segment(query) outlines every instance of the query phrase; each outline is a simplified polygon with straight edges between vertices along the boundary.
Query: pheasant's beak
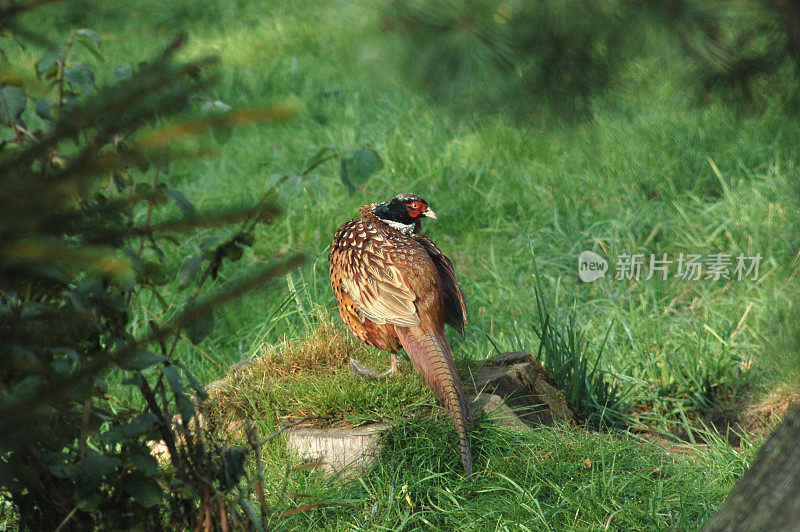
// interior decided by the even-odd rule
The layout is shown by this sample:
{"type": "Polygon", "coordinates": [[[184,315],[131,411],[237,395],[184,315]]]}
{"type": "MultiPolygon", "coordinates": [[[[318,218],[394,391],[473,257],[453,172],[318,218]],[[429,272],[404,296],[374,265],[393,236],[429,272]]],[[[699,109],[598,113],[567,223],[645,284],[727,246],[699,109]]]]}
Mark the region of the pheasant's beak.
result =
{"type": "Polygon", "coordinates": [[[438,220],[436,213],[432,210],[428,208],[423,212],[423,216],[431,218],[435,220],[438,220]]]}

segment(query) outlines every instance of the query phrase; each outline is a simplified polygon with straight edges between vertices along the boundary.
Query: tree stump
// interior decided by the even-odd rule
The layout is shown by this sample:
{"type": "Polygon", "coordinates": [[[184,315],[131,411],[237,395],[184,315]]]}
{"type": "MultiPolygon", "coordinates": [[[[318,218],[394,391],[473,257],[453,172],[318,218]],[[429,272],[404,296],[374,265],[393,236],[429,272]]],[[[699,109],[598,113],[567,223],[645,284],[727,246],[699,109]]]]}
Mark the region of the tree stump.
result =
{"type": "Polygon", "coordinates": [[[381,450],[380,438],[391,426],[386,424],[372,424],[364,426],[351,428],[331,428],[295,427],[285,431],[287,448],[309,461],[317,463],[322,470],[328,473],[340,472],[346,469],[350,472],[355,473],[362,472],[370,467],[381,450]]]}
{"type": "MultiPolygon", "coordinates": [[[[481,363],[473,377],[473,384],[465,382],[467,390],[474,392],[468,397],[473,414],[485,413],[490,421],[509,428],[523,429],[531,426],[552,425],[556,422],[573,422],[579,420],[579,416],[571,409],[562,393],[558,389],[552,376],[529,352],[505,352],[490,358],[481,363]]],[[[320,467],[326,473],[358,474],[369,468],[373,464],[381,449],[381,437],[392,426],[379,423],[350,428],[294,426],[284,432],[289,450],[320,467]]],[[[231,432],[243,431],[243,424],[232,423],[227,429],[231,432]]],[[[250,361],[244,361],[231,367],[231,374],[247,365],[250,361]]],[[[206,389],[212,389],[223,383],[224,379],[209,384],[206,389]]]]}
{"type": "Polygon", "coordinates": [[[473,376],[473,385],[468,387],[475,393],[489,393],[500,397],[524,424],[530,426],[545,425],[550,426],[557,422],[575,422],[580,420],[580,416],[571,408],[563,394],[559,391],[551,373],[528,352],[505,352],[489,358],[482,364],[473,376]]]}

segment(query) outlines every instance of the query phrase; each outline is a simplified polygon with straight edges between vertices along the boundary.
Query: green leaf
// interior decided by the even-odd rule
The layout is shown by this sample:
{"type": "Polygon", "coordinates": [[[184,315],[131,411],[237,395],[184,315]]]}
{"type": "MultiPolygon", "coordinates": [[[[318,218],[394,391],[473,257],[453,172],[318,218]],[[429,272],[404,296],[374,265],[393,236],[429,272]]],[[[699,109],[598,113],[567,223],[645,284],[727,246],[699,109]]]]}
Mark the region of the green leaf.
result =
{"type": "Polygon", "coordinates": [[[190,219],[196,217],[196,210],[194,206],[181,191],[173,188],[166,188],[165,191],[166,195],[172,199],[185,218],[190,219]]]}
{"type": "Polygon", "coordinates": [[[75,31],[76,36],[81,38],[91,40],[99,48],[102,44],[102,39],[94,30],[83,28],[75,31]]]}
{"type": "Polygon", "coordinates": [[[47,120],[54,120],[51,111],[50,111],[53,104],[49,101],[45,99],[42,99],[36,102],[35,109],[35,113],[40,117],[47,120]]]}
{"type": "Polygon", "coordinates": [[[185,364],[181,362],[176,363],[183,369],[185,375],[194,389],[198,397],[202,400],[208,399],[208,394],[207,392],[201,383],[193,374],[185,364]]]}
{"type": "Polygon", "coordinates": [[[130,475],[124,479],[122,486],[140,505],[146,508],[152,508],[161,502],[162,498],[162,491],[155,480],[146,476],[134,475],[130,475]]]}
{"type": "Polygon", "coordinates": [[[350,194],[355,193],[356,189],[349,180],[348,173],[348,168],[345,159],[341,159],[340,164],[340,177],[343,184],[347,189],[350,194]]]}
{"type": "Polygon", "coordinates": [[[180,375],[174,366],[165,366],[162,371],[175,397],[177,406],[182,418],[184,425],[188,424],[195,412],[195,408],[193,403],[185,393],[180,375]]]}
{"type": "Polygon", "coordinates": [[[383,162],[377,152],[369,147],[366,147],[355,151],[345,158],[345,162],[350,180],[356,185],[364,183],[371,176],[383,168],[383,162]]]}
{"type": "Polygon", "coordinates": [[[61,376],[65,376],[69,373],[72,368],[72,364],[67,360],[55,358],[49,364],[54,372],[61,376]]]}
{"type": "Polygon", "coordinates": [[[158,461],[149,453],[142,453],[132,452],[128,455],[128,459],[132,466],[141,472],[145,476],[155,476],[159,471],[158,461]]]}
{"type": "Polygon", "coordinates": [[[82,511],[87,512],[94,512],[99,506],[101,502],[101,499],[99,494],[95,492],[88,492],[81,488],[75,490],[76,507],[82,511]]]}
{"type": "Polygon", "coordinates": [[[224,253],[223,248],[234,241],[236,234],[230,230],[226,230],[216,235],[204,238],[199,245],[204,257],[210,260],[214,260],[218,254],[224,253]]]}
{"type": "Polygon", "coordinates": [[[136,437],[153,428],[159,421],[157,416],[149,411],[136,416],[127,424],[122,427],[122,435],[126,438],[131,438],[136,437]]]}
{"type": "Polygon", "coordinates": [[[183,289],[193,283],[199,274],[205,257],[198,255],[188,257],[183,263],[177,275],[178,283],[178,288],[183,289]]]}
{"type": "Polygon", "coordinates": [[[226,230],[216,235],[205,238],[200,244],[200,248],[203,256],[212,262],[212,278],[216,278],[216,270],[221,264],[221,259],[226,258],[233,262],[240,260],[243,257],[244,247],[251,247],[254,240],[253,234],[244,232],[236,233],[230,230],[226,230]]]}
{"type": "Polygon", "coordinates": [[[105,58],[99,49],[102,44],[102,40],[97,33],[89,29],[80,29],[75,31],[75,43],[81,45],[85,48],[100,61],[104,61],[105,58]]]}
{"type": "Polygon", "coordinates": [[[11,344],[10,349],[4,354],[7,363],[10,363],[11,367],[36,367],[40,361],[32,352],[17,345],[11,344]]]}
{"type": "Polygon", "coordinates": [[[136,416],[128,423],[111,427],[100,435],[101,440],[107,443],[121,443],[127,440],[131,440],[152,429],[158,421],[157,415],[147,412],[136,416]]]}
{"type": "Polygon", "coordinates": [[[58,347],[53,349],[53,352],[59,354],[64,355],[77,364],[80,363],[81,359],[80,356],[75,349],[67,347],[58,347]]]}
{"type": "Polygon", "coordinates": [[[81,461],[76,464],[71,464],[65,468],[66,474],[81,487],[82,490],[89,491],[97,489],[102,482],[104,477],[114,471],[122,464],[118,458],[106,456],[88,448],[86,457],[81,461]]]}
{"type": "Polygon", "coordinates": [[[10,390],[10,394],[16,397],[21,402],[25,402],[38,392],[41,385],[41,377],[34,375],[30,375],[13,384],[10,390]]]}
{"type": "Polygon", "coordinates": [[[181,381],[180,375],[176,368],[171,365],[169,365],[162,368],[162,372],[166,379],[171,389],[176,394],[183,394],[183,385],[181,381]]]}
{"type": "Polygon", "coordinates": [[[340,168],[340,174],[343,183],[348,189],[352,193],[356,187],[363,184],[374,174],[383,168],[383,161],[374,149],[368,147],[363,148],[352,152],[346,157],[342,158],[340,168]]]}
{"type": "Polygon", "coordinates": [[[91,89],[96,89],[95,78],[94,74],[90,68],[84,62],[75,62],[72,67],[64,68],[64,79],[70,84],[81,88],[86,94],[90,93],[91,89]]]}
{"type": "Polygon", "coordinates": [[[122,192],[127,188],[127,184],[123,175],[117,171],[113,171],[112,174],[112,180],[118,192],[122,192]]]}
{"type": "MultiPolygon", "coordinates": [[[[214,316],[213,312],[208,312],[207,314],[196,317],[190,324],[185,327],[185,334],[193,344],[198,344],[212,332],[214,327],[214,316]]],[[[187,301],[185,308],[186,311],[190,311],[195,306],[197,301],[195,297],[190,297],[187,301]]]]}
{"type": "Polygon", "coordinates": [[[23,90],[18,87],[10,86],[5,86],[0,91],[0,123],[10,126],[14,124],[24,125],[21,119],[21,117],[26,107],[26,99],[23,90]]]}
{"type": "Polygon", "coordinates": [[[244,468],[244,463],[246,456],[244,449],[238,446],[233,446],[225,451],[223,455],[223,469],[218,478],[221,484],[221,487],[225,490],[235,487],[238,483],[243,474],[244,468]]]}
{"type": "Polygon", "coordinates": [[[36,73],[47,78],[54,76],[58,69],[58,62],[63,51],[60,47],[59,49],[55,49],[47,50],[37,62],[35,66],[36,73]]]}
{"type": "Polygon", "coordinates": [[[167,357],[150,351],[144,350],[146,351],[139,351],[121,360],[117,361],[117,365],[123,369],[132,370],[142,370],[154,364],[167,360],[167,357]]]}

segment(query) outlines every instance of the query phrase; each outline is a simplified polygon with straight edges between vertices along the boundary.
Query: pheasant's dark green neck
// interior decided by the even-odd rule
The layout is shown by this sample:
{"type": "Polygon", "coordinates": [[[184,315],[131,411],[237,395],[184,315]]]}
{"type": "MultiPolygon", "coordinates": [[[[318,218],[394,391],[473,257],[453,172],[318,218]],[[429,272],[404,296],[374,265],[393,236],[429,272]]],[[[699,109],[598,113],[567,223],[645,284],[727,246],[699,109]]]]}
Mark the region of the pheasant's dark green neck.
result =
{"type": "Polygon", "coordinates": [[[373,208],[373,212],[375,216],[381,219],[385,220],[389,219],[393,219],[390,210],[389,205],[386,201],[377,205],[373,208]]]}
{"type": "Polygon", "coordinates": [[[375,206],[371,212],[379,219],[394,229],[399,231],[405,235],[409,235],[419,231],[421,226],[420,221],[409,216],[405,208],[402,204],[397,205],[392,202],[387,203],[385,202],[375,206]]]}

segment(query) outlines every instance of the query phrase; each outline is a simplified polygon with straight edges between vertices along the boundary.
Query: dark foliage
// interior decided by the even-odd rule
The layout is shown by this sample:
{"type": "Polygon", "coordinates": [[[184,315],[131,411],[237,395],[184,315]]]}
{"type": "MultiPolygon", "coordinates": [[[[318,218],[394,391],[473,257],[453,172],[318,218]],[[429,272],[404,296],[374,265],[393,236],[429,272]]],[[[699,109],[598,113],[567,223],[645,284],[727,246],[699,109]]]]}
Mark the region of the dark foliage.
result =
{"type": "Polygon", "coordinates": [[[589,98],[612,87],[622,66],[656,42],[663,46],[674,46],[694,65],[690,81],[705,101],[717,94],[749,105],[759,103],[759,91],[785,91],[788,103],[797,106],[787,89],[769,78],[776,76],[796,89],[795,69],[800,59],[800,7],[789,1],[763,2],[743,0],[710,1],[700,0],[617,1],[579,0],[539,0],[532,2],[497,0],[471,0],[465,3],[446,0],[394,0],[384,10],[382,29],[399,36],[406,69],[437,97],[465,106],[489,109],[502,104],[529,113],[546,106],[568,117],[588,110],[589,98]]]}
{"type": "MultiPolygon", "coordinates": [[[[265,266],[245,268],[252,273],[206,295],[220,268],[242,259],[253,242],[257,223],[270,223],[280,212],[266,201],[244,210],[200,214],[184,194],[161,181],[169,172],[169,161],[180,154],[170,147],[183,137],[211,129],[219,130],[240,123],[289,117],[290,108],[264,108],[241,111],[205,108],[203,117],[195,119],[196,95],[213,84],[212,58],[183,64],[172,60],[181,38],[150,63],[116,66],[113,83],[98,88],[93,71],[80,56],[102,57],[102,41],[91,29],[72,30],[65,44],[52,46],[35,65],[35,76],[7,65],[0,90],[0,130],[10,136],[0,141],[0,398],[0,495],[11,501],[21,529],[165,527],[227,526],[233,518],[246,527],[259,527],[267,508],[259,516],[238,487],[247,453],[257,449],[259,440],[252,435],[253,449],[226,446],[197,421],[205,392],[196,377],[172,356],[183,336],[200,343],[213,328],[213,309],[299,264],[300,257],[285,257],[265,266]],[[181,311],[155,311],[142,336],[131,335],[131,303],[138,293],[149,291],[164,304],[161,288],[175,274],[186,295],[181,311]],[[187,258],[178,272],[167,271],[163,247],[182,233],[222,225],[227,227],[203,241],[196,255],[187,258]],[[124,383],[138,394],[141,406],[115,411],[104,378],[111,369],[125,374],[124,383]],[[154,209],[166,202],[174,203],[173,216],[155,222],[154,209]],[[161,464],[151,450],[160,441],[166,450],[161,464]],[[46,126],[36,129],[27,125],[34,112],[46,126]]],[[[0,24],[23,40],[29,35],[9,18],[24,6],[0,10],[0,24]]]]}
{"type": "Polygon", "coordinates": [[[621,43],[626,39],[621,2],[546,0],[534,2],[504,2],[496,0],[475,0],[460,2],[447,0],[425,1],[391,1],[384,15],[383,29],[398,32],[406,40],[409,50],[405,65],[439,97],[478,105],[508,103],[529,107],[538,100],[550,103],[570,113],[585,108],[589,96],[605,89],[610,81],[613,67],[620,59],[621,43]]]}
{"type": "Polygon", "coordinates": [[[681,50],[693,64],[692,80],[700,96],[707,101],[717,95],[749,107],[758,104],[765,99],[760,94],[781,94],[791,106],[797,106],[790,89],[797,88],[796,71],[800,57],[792,48],[792,33],[800,31],[800,7],[789,6],[790,2],[777,2],[738,0],[707,2],[692,0],[676,0],[656,3],[653,15],[665,21],[665,29],[677,38],[681,50]],[[788,80],[790,87],[782,87],[788,80]]]}

